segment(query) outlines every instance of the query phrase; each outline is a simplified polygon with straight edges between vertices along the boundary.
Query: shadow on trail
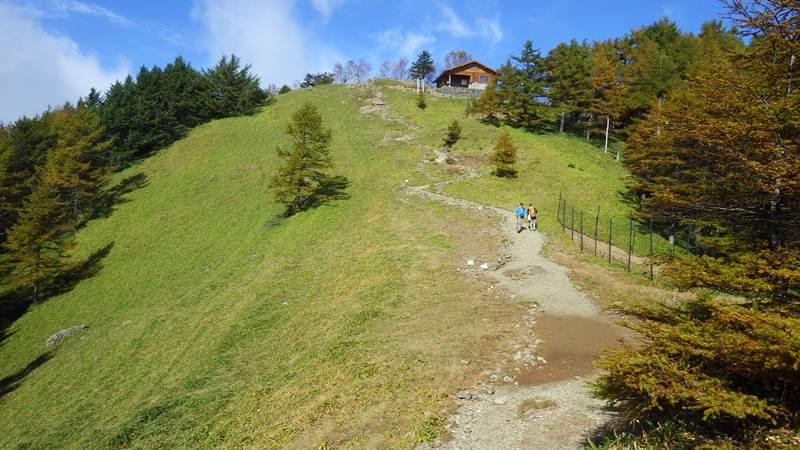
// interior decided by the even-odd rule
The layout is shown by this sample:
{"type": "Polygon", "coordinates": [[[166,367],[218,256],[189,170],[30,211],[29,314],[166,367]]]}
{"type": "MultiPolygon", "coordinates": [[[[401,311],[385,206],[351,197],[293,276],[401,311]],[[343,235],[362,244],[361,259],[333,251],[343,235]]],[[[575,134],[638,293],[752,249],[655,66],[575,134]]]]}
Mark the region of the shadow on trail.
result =
{"type": "Polygon", "coordinates": [[[49,352],[45,352],[27,364],[27,365],[16,372],[4,378],[0,379],[0,398],[13,391],[19,387],[23,379],[28,375],[53,357],[53,353],[49,352]]]}

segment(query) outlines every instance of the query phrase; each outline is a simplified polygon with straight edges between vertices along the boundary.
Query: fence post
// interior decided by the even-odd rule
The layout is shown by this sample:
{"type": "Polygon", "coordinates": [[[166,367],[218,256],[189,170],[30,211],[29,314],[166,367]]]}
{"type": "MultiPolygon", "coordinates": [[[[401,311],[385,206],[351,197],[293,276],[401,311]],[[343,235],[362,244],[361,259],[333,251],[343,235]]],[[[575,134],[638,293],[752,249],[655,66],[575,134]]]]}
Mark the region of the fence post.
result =
{"type": "Polygon", "coordinates": [[[574,242],[574,230],[575,232],[574,225],[574,217],[575,219],[574,210],[574,203],[571,209],[571,238],[574,242]]]}
{"type": "Polygon", "coordinates": [[[582,253],[584,249],[584,237],[583,216],[583,212],[581,209],[580,214],[580,249],[582,253]]]}
{"type": "Polygon", "coordinates": [[[629,240],[627,260],[627,271],[630,272],[631,270],[631,258],[633,242],[633,234],[634,236],[633,225],[634,221],[631,219],[629,223],[629,240]]]}
{"type": "Polygon", "coordinates": [[[561,208],[562,196],[561,192],[559,192],[558,209],[556,217],[557,217],[557,221],[559,221],[561,216],[560,210],[561,208]]]}
{"type": "Polygon", "coordinates": [[[566,199],[564,199],[564,205],[562,209],[562,231],[566,232],[566,199]]]}
{"type": "Polygon", "coordinates": [[[653,256],[653,218],[651,217],[649,221],[649,241],[650,275],[650,280],[653,281],[654,279],[653,256]]]}
{"type": "Polygon", "coordinates": [[[594,244],[594,255],[596,258],[597,254],[598,241],[599,219],[599,213],[600,209],[598,206],[595,223],[594,244]]]}
{"type": "Polygon", "coordinates": [[[609,229],[608,250],[608,263],[610,266],[611,262],[612,239],[613,222],[613,218],[609,218],[609,229]]]}

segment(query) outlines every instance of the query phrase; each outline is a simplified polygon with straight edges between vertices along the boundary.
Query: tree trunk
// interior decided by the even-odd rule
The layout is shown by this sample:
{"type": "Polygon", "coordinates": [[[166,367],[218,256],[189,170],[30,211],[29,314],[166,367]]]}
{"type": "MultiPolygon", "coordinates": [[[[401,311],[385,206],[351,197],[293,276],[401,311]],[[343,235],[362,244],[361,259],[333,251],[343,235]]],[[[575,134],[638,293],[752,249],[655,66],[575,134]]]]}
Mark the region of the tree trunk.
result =
{"type": "Polygon", "coordinates": [[[605,134],[605,144],[604,153],[608,153],[608,143],[610,127],[610,116],[607,116],[607,120],[605,134]]]}
{"type": "Polygon", "coordinates": [[[560,133],[563,133],[564,131],[565,119],[565,112],[562,111],[561,113],[560,124],[560,133]]]}

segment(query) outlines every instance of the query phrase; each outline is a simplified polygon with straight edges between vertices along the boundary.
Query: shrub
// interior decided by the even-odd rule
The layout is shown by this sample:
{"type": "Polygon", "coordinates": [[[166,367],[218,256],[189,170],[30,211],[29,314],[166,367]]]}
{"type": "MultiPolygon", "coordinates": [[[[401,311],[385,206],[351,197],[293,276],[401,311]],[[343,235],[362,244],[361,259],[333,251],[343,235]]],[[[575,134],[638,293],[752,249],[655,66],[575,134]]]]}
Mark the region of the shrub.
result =
{"type": "Polygon", "coordinates": [[[447,129],[446,134],[444,138],[444,146],[448,149],[455,145],[459,139],[461,134],[462,128],[458,120],[454,120],[450,124],[447,129]]]}
{"type": "Polygon", "coordinates": [[[516,164],[517,150],[512,140],[510,135],[507,131],[503,131],[496,142],[494,152],[492,156],[492,161],[495,165],[494,174],[499,177],[515,178],[517,175],[517,171],[514,166],[516,164]]]}
{"type": "Polygon", "coordinates": [[[417,98],[416,103],[418,107],[419,108],[423,110],[427,108],[426,98],[424,93],[420,92],[417,98]]]}
{"type": "Polygon", "coordinates": [[[626,325],[643,336],[637,347],[628,346],[606,353],[596,365],[605,371],[594,386],[597,395],[615,405],[623,420],[642,422],[680,424],[682,428],[710,442],[734,440],[743,446],[757,445],[753,440],[766,428],[797,428],[800,424],[800,316],[782,311],[759,310],[754,303],[740,304],[725,304],[702,298],[677,307],[655,306],[622,308],[624,312],[642,320],[626,325]]]}

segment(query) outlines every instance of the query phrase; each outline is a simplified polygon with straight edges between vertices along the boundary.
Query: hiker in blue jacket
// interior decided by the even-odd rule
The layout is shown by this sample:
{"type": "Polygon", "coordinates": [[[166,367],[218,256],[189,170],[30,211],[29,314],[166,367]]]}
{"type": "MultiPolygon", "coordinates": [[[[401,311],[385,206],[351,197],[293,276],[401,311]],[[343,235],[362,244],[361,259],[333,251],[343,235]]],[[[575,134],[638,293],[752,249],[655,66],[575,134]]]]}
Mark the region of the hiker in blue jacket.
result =
{"type": "Polygon", "coordinates": [[[514,209],[514,213],[516,220],[517,233],[521,232],[524,226],[524,221],[526,217],[527,211],[521,202],[518,207],[514,209]]]}

